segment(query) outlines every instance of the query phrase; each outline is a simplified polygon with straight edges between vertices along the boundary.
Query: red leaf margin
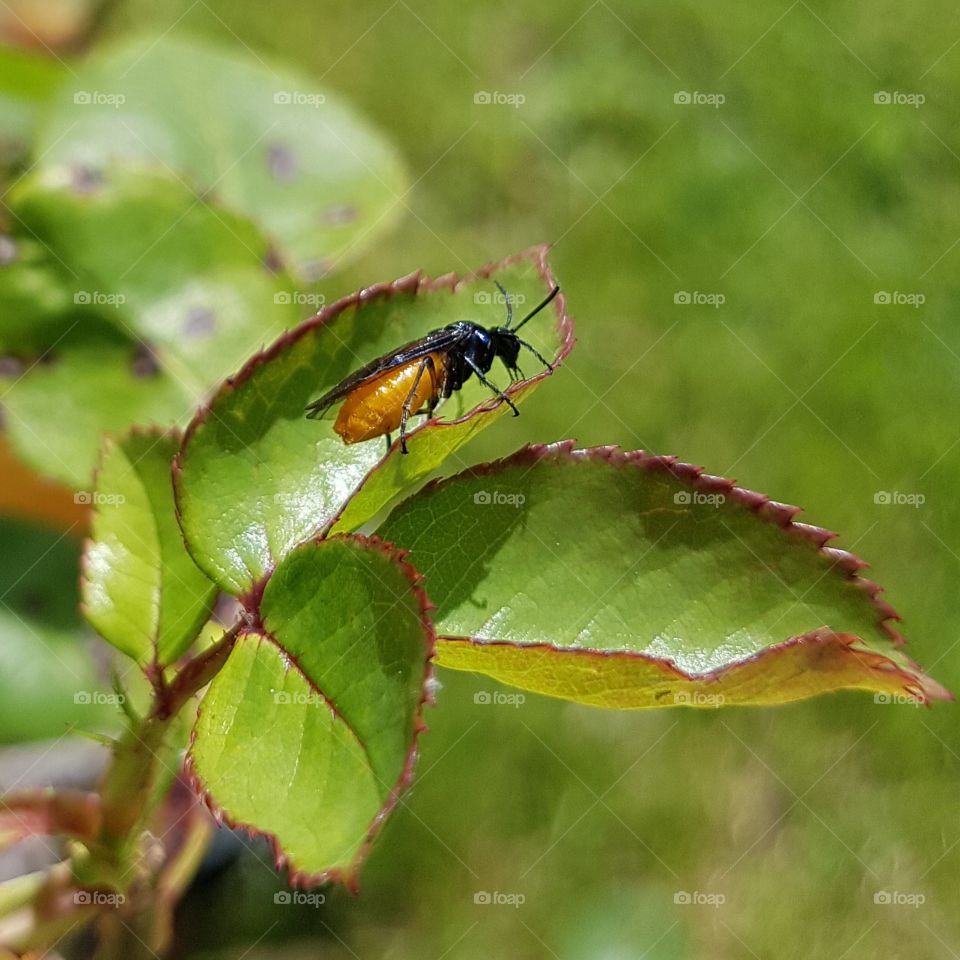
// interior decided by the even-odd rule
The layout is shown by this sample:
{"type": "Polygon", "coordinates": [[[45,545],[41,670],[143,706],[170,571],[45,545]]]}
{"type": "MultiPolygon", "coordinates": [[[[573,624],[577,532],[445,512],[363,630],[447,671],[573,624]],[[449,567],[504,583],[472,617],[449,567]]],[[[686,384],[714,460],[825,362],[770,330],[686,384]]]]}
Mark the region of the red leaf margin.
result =
{"type": "MultiPolygon", "coordinates": [[[[183,768],[185,777],[191,788],[210,811],[217,823],[244,832],[253,839],[264,838],[273,851],[276,870],[287,869],[289,886],[303,889],[331,882],[339,882],[354,895],[359,894],[358,873],[383,824],[413,780],[414,768],[419,755],[419,737],[429,729],[423,719],[424,706],[433,706],[436,687],[434,664],[437,637],[429,613],[434,608],[423,587],[423,577],[406,559],[410,553],[378,537],[353,534],[339,534],[332,537],[315,537],[293,549],[301,549],[309,545],[343,540],[361,544],[380,553],[396,564],[405,576],[418,603],[420,621],[426,641],[426,651],[421,697],[415,710],[410,746],[400,776],[391,789],[380,810],[369,825],[367,833],[347,871],[337,868],[310,874],[297,868],[284,852],[276,836],[253,825],[235,819],[218,804],[212,793],[203,782],[194,764],[192,752],[195,743],[197,723],[204,707],[202,699],[198,707],[183,768]]],[[[244,636],[257,636],[272,639],[261,623],[259,605],[253,610],[247,609],[251,621],[238,635],[238,640],[244,636]]],[[[293,664],[304,677],[311,688],[316,690],[341,721],[345,722],[332,700],[324,694],[291,658],[293,664]]],[[[256,595],[258,604],[266,583],[265,579],[256,595]]]]}
{"type": "MultiPolygon", "coordinates": [[[[632,466],[654,474],[667,474],[700,494],[722,494],[727,500],[749,510],[759,518],[780,528],[789,537],[810,544],[853,586],[864,593],[877,615],[876,625],[890,639],[895,649],[905,645],[905,639],[892,624],[902,619],[895,609],[880,597],[884,588],[859,574],[870,564],[848,551],[826,545],[839,535],[827,529],[795,520],[804,508],[775,501],[763,494],[736,485],[734,481],[705,473],[702,468],[667,455],[655,455],[642,450],[624,451],[614,445],[578,449],[573,439],[550,444],[527,445],[506,458],[471,467],[453,476],[430,481],[415,497],[427,496],[459,478],[497,475],[503,469],[519,466],[531,467],[545,461],[568,462],[600,461],[615,467],[632,466]]],[[[767,647],[749,657],[702,674],[688,674],[668,659],[637,652],[596,650],[585,648],[566,649],[546,643],[522,644],[509,641],[440,635],[441,645],[452,644],[546,651],[598,660],[618,659],[649,662],[663,671],[665,678],[692,681],[718,681],[735,671],[746,670],[761,659],[782,654],[797,646],[816,645],[825,656],[828,647],[866,663],[874,670],[902,675],[903,687],[925,705],[934,699],[954,700],[953,694],[922,671],[912,660],[907,660],[924,682],[902,670],[877,651],[852,649],[860,637],[827,629],[818,629],[767,647]]]]}

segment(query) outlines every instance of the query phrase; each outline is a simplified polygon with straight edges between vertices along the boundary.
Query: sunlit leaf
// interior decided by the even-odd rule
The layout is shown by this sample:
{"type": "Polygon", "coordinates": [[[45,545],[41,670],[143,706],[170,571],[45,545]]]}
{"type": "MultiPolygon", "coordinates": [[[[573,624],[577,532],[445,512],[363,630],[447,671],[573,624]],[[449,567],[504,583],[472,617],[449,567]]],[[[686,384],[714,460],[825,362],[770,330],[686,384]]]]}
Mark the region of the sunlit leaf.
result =
{"type": "Polygon", "coordinates": [[[135,431],[122,438],[105,440],[95,490],[87,496],[94,506],[92,532],[84,550],[82,596],[85,616],[106,640],[144,665],[155,662],[163,666],[176,660],[191,644],[207,616],[217,589],[196,566],[184,547],[175,515],[170,464],[179,444],[179,434],[135,431]]]}
{"type": "MultiPolygon", "coordinates": [[[[177,497],[185,537],[198,563],[225,589],[239,594],[263,577],[288,550],[322,529],[355,530],[399,494],[432,471],[479,430],[509,410],[474,380],[437,410],[442,419],[418,428],[409,438],[409,454],[402,456],[397,440],[385,460],[383,438],[347,446],[333,431],[331,422],[305,419],[305,406],[362,364],[446,324],[467,318],[490,326],[503,322],[504,314],[492,277],[496,277],[523,310],[540,302],[553,284],[542,247],[456,283],[451,277],[431,282],[416,275],[335,303],[250,362],[224,386],[189,427],[178,461],[177,497]]],[[[546,357],[564,357],[572,344],[570,324],[561,298],[524,328],[524,334],[546,357]]],[[[519,403],[544,377],[540,374],[510,387],[510,395],[519,403]]],[[[490,375],[505,386],[506,372],[497,365],[490,375]]],[[[525,370],[536,371],[524,357],[525,370]]]]}
{"type": "Polygon", "coordinates": [[[338,877],[351,885],[368,842],[410,778],[433,644],[432,632],[425,617],[425,601],[413,571],[385,546],[362,538],[337,538],[304,545],[285,558],[266,586],[259,609],[261,627],[244,632],[204,697],[190,754],[193,770],[213,807],[231,821],[272,837],[279,858],[304,880],[338,877]]]}
{"type": "Polygon", "coordinates": [[[569,444],[525,449],[507,460],[471,470],[420,492],[396,509],[379,531],[384,537],[411,550],[411,560],[425,576],[441,641],[438,662],[453,668],[483,672],[516,686],[595,705],[621,708],[684,705],[708,707],[745,703],[777,703],[843,688],[874,690],[922,700],[950,696],[903,654],[890,621],[896,615],[877,595],[879,588],[858,576],[863,564],[849,553],[824,547],[830,533],[792,521],[797,511],[669,458],[602,448],[578,452],[569,444]]]}

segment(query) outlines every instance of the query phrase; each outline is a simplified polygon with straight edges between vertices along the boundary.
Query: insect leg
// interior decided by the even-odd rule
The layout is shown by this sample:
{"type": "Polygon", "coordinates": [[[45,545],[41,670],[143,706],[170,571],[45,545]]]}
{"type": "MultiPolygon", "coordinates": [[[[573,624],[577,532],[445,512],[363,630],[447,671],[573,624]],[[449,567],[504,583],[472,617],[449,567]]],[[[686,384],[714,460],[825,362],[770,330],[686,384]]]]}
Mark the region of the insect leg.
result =
{"type": "Polygon", "coordinates": [[[529,343],[517,337],[518,342],[529,350],[543,363],[546,368],[552,372],[555,367],[549,362],[529,343]]]}
{"type": "Polygon", "coordinates": [[[390,433],[385,434],[386,444],[386,451],[388,454],[392,444],[392,438],[390,433]]]}
{"type": "Polygon", "coordinates": [[[475,374],[480,382],[494,392],[500,398],[508,404],[515,416],[519,416],[519,411],[510,398],[494,384],[486,378],[484,374],[480,369],[468,356],[464,358],[475,374]]]}
{"type": "Polygon", "coordinates": [[[429,367],[433,376],[434,364],[432,357],[427,356],[420,364],[413,384],[403,405],[401,415],[400,433],[401,449],[403,454],[407,454],[406,437],[406,427],[412,403],[425,370],[429,367]]]}

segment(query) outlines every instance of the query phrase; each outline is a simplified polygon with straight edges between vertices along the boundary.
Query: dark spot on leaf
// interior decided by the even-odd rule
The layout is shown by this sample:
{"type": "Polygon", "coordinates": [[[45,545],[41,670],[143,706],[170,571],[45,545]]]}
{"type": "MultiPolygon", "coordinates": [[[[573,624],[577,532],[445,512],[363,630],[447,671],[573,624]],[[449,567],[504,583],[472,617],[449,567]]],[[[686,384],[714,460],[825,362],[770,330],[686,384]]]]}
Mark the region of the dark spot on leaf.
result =
{"type": "Polygon", "coordinates": [[[17,258],[18,252],[16,244],[10,236],[4,235],[0,235],[0,266],[5,266],[14,262],[17,258]]]}
{"type": "Polygon", "coordinates": [[[14,378],[19,376],[23,373],[24,365],[20,359],[12,356],[2,356],[0,359],[0,378],[14,378]]]}
{"type": "Polygon", "coordinates": [[[155,351],[151,346],[145,343],[140,343],[137,348],[131,369],[134,377],[141,378],[147,378],[155,376],[160,372],[160,363],[155,351]]]}
{"type": "Polygon", "coordinates": [[[279,251],[276,247],[271,245],[267,250],[263,258],[263,263],[267,270],[272,274],[277,274],[283,269],[283,261],[279,251]]]}
{"type": "Polygon", "coordinates": [[[102,171],[98,168],[82,165],[72,167],[71,176],[71,184],[74,190],[83,195],[93,194],[103,186],[105,179],[102,171]]]}
{"type": "Polygon", "coordinates": [[[268,165],[272,176],[279,181],[288,182],[296,178],[298,171],[298,165],[293,151],[287,146],[280,144],[271,144],[268,149],[268,165]]]}
{"type": "Polygon", "coordinates": [[[323,259],[316,259],[304,262],[301,267],[301,270],[307,280],[313,281],[321,279],[329,274],[332,270],[333,265],[331,261],[323,259]]]}
{"type": "Polygon", "coordinates": [[[329,226],[339,226],[349,224],[355,222],[359,215],[357,208],[353,205],[349,204],[340,204],[326,209],[321,213],[320,218],[322,224],[329,226]]]}
{"type": "Polygon", "coordinates": [[[203,337],[208,336],[214,331],[216,318],[213,310],[203,305],[189,309],[183,327],[183,331],[185,335],[193,337],[203,337]]]}

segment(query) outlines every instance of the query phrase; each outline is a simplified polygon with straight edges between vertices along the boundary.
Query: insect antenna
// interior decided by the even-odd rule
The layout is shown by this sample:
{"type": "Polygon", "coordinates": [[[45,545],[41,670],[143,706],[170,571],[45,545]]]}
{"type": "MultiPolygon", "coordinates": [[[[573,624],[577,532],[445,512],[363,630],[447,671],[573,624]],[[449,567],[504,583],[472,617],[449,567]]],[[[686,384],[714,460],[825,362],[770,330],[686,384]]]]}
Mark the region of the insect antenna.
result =
{"type": "Polygon", "coordinates": [[[495,285],[503,296],[506,306],[506,312],[507,314],[505,327],[509,330],[512,320],[513,312],[512,301],[507,292],[498,280],[494,280],[495,285]]]}
{"type": "Polygon", "coordinates": [[[560,291],[559,285],[554,287],[544,300],[522,319],[511,331],[515,333],[518,330],[528,321],[546,307],[556,296],[560,291]]]}

